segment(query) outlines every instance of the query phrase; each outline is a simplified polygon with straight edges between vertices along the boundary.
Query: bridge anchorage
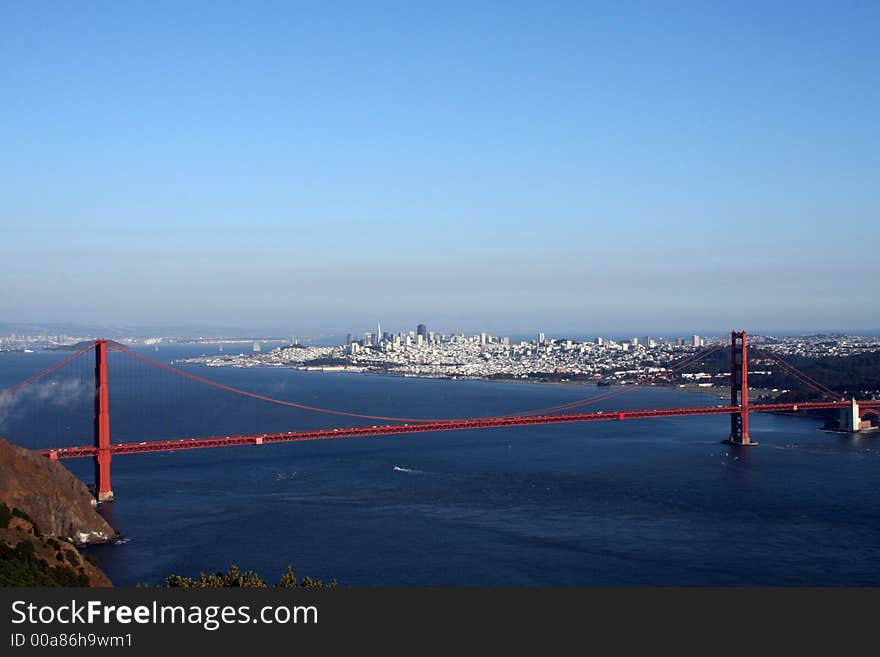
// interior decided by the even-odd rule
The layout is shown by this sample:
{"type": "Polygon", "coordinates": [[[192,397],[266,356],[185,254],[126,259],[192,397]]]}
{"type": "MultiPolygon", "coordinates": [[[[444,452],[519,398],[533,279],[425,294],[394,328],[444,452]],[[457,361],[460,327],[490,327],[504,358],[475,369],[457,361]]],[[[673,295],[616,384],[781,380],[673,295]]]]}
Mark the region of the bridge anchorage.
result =
{"type": "Polygon", "coordinates": [[[861,404],[853,397],[846,408],[841,408],[837,431],[848,433],[856,433],[864,431],[870,431],[880,429],[880,401],[872,406],[861,404]]]}

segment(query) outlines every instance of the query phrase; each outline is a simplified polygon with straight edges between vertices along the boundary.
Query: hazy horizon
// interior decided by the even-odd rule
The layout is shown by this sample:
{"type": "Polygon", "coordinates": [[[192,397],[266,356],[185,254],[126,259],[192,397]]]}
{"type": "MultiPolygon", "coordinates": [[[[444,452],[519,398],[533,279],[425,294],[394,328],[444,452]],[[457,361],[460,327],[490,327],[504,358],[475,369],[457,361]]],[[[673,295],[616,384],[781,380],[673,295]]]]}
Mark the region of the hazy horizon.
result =
{"type": "MultiPolygon", "coordinates": [[[[14,328],[20,332],[37,327],[71,334],[75,336],[96,335],[111,338],[131,337],[136,338],[158,337],[177,338],[197,336],[233,338],[238,337],[313,340],[341,340],[349,333],[356,338],[362,337],[365,332],[375,332],[375,326],[358,326],[327,331],[313,330],[298,331],[282,326],[156,325],[83,325],[67,322],[22,322],[0,321],[0,333],[9,332],[14,328]]],[[[744,327],[737,326],[724,329],[703,327],[674,330],[629,329],[601,331],[585,327],[558,329],[541,327],[527,330],[517,329],[489,331],[491,335],[515,338],[534,338],[540,331],[550,338],[591,339],[597,337],[616,339],[647,336],[660,339],[682,337],[688,339],[694,334],[704,337],[725,337],[732,330],[746,329],[751,335],[779,337],[805,336],[819,334],[839,334],[872,337],[880,335],[880,328],[836,328],[818,329],[814,328],[744,327]]],[[[486,331],[486,327],[452,327],[427,325],[429,330],[445,334],[463,333],[473,335],[486,331]]],[[[393,333],[415,331],[417,326],[382,324],[382,329],[393,333]]]]}

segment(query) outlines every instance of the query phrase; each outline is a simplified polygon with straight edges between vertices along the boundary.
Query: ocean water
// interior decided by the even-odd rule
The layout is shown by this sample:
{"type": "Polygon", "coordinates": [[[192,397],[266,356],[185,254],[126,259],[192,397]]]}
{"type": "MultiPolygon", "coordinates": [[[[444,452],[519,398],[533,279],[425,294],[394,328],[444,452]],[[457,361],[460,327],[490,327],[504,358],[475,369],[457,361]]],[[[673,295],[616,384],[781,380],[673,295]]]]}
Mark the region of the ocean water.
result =
{"type": "MultiPolygon", "coordinates": [[[[125,537],[122,543],[88,548],[117,585],[155,584],[171,573],[192,576],[237,564],[274,581],[290,563],[297,573],[350,586],[767,585],[880,585],[880,436],[848,436],[820,431],[820,422],[811,418],[752,414],[752,434],[761,446],[745,449],[721,445],[729,424],[725,415],[452,432],[124,456],[112,460],[115,501],[100,510],[125,537]]],[[[607,391],[587,386],[417,379],[344,373],[299,372],[284,368],[234,369],[184,365],[187,370],[230,385],[304,403],[373,414],[415,417],[471,417],[544,407],[607,391]]],[[[266,431],[371,423],[240,402],[194,382],[175,382],[173,375],[147,382],[142,369],[111,359],[111,426],[115,441],[134,441],[238,431],[260,426],[266,431]]],[[[54,386],[0,407],[0,434],[29,447],[90,443],[89,362],[45,385],[54,386]]],[[[722,404],[716,395],[651,388],[634,390],[591,410],[722,404]]],[[[24,378],[57,359],[59,354],[0,354],[0,389],[24,378]]],[[[163,362],[204,352],[207,347],[169,347],[142,352],[163,362]]],[[[62,462],[85,481],[93,479],[90,459],[62,462]]]]}

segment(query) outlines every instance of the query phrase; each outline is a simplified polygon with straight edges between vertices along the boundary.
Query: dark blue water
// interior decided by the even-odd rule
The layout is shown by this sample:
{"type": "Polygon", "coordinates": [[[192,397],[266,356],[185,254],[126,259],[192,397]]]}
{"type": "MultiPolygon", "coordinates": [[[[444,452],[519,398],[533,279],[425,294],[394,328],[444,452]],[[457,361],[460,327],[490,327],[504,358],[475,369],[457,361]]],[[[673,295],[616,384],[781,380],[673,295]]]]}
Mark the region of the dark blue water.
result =
{"type": "MultiPolygon", "coordinates": [[[[814,419],[752,414],[752,434],[761,446],[736,450],[720,444],[728,425],[726,415],[443,433],[116,457],[113,462],[114,501],[102,510],[129,541],[91,549],[116,584],[157,583],[170,573],[193,575],[238,564],[274,580],[291,563],[299,574],[357,585],[880,585],[880,494],[880,439],[824,433],[814,419]]],[[[247,389],[331,407],[417,417],[472,416],[542,407],[606,391],[588,387],[414,379],[259,368],[250,370],[188,366],[189,370],[247,389]]],[[[124,379],[137,373],[111,361],[111,421],[116,441],[200,434],[213,424],[221,432],[261,424],[277,430],[350,423],[281,409],[275,414],[228,404],[235,417],[222,417],[225,401],[194,383],[165,393],[160,386],[140,391],[124,379]]],[[[83,394],[36,414],[7,407],[1,433],[36,446],[57,440],[58,430],[71,432],[70,444],[91,442],[88,387],[83,394]]],[[[719,404],[717,397],[663,389],[634,390],[610,402],[609,409],[719,404]]],[[[49,364],[57,355],[0,355],[0,388],[49,364]]],[[[88,482],[93,475],[90,460],[63,462],[88,482]]],[[[166,361],[193,349],[164,349],[151,355],[166,361]]],[[[25,404],[36,408],[38,395],[25,404]]]]}

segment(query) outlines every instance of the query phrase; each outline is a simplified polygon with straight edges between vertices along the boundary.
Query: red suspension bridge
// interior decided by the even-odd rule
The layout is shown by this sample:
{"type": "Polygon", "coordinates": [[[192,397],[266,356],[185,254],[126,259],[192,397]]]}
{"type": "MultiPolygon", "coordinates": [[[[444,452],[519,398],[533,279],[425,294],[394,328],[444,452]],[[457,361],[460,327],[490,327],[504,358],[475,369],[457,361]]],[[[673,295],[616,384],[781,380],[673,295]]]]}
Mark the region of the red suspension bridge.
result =
{"type": "MultiPolygon", "coordinates": [[[[732,332],[730,348],[730,399],[728,404],[719,406],[583,412],[573,412],[581,406],[609,400],[625,392],[633,386],[554,406],[514,414],[458,419],[426,419],[364,414],[303,404],[229,386],[148,358],[119,344],[100,339],[89,343],[62,360],[18,384],[0,392],[0,399],[14,395],[87,353],[94,352],[94,389],[93,444],[38,450],[49,459],[95,458],[95,494],[100,502],[113,500],[110,470],[112,457],[130,454],[333,439],[505,427],[590,422],[609,422],[653,418],[710,415],[729,415],[730,429],[726,442],[738,446],[756,445],[749,435],[749,414],[756,412],[793,412],[826,409],[841,409],[840,428],[846,431],[858,431],[866,417],[880,415],[880,400],[844,400],[838,394],[771,354],[762,354],[800,382],[828,399],[824,401],[749,404],[748,335],[744,332],[732,332]],[[382,422],[363,426],[322,428],[297,431],[258,433],[239,433],[233,435],[111,443],[108,354],[112,350],[178,377],[256,401],[328,415],[382,422]]],[[[724,347],[716,345],[675,362],[661,374],[667,376],[677,374],[724,347]]]]}

